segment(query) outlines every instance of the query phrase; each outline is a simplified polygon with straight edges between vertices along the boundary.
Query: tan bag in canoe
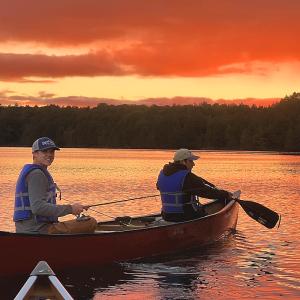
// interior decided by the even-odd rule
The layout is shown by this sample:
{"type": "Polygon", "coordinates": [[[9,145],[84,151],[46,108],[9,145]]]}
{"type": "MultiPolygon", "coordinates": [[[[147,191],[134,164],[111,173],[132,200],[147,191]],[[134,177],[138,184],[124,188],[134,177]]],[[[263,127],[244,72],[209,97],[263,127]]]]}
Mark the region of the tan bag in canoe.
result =
{"type": "Polygon", "coordinates": [[[48,228],[48,233],[51,234],[60,234],[79,233],[93,233],[95,230],[97,226],[97,222],[95,218],[85,216],[84,218],[65,221],[51,224],[48,228]]]}

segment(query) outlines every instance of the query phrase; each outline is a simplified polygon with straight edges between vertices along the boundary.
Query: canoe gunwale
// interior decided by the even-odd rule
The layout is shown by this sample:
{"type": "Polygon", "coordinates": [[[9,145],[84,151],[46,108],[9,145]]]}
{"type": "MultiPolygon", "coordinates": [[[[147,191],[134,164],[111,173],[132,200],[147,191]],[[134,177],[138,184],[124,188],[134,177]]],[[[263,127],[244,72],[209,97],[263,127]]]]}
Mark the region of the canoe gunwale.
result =
{"type": "MultiPolygon", "coordinates": [[[[235,200],[231,200],[230,202],[225,205],[222,209],[214,213],[198,218],[190,220],[178,222],[168,222],[155,226],[140,226],[136,228],[127,229],[119,231],[100,231],[92,233],[65,234],[28,233],[20,233],[4,231],[0,231],[0,236],[19,236],[35,238],[54,238],[77,237],[75,238],[85,237],[98,236],[110,234],[121,234],[125,233],[127,234],[131,232],[151,230],[163,227],[176,227],[182,225],[193,223],[197,223],[224,213],[224,211],[229,210],[236,202],[235,200]]],[[[134,217],[131,219],[138,219],[144,217],[159,217],[161,214],[151,214],[153,215],[147,215],[138,217],[134,217]]],[[[220,200],[215,200],[217,201],[212,201],[204,205],[205,206],[216,204],[220,200]]],[[[102,222],[105,223],[111,223],[115,221],[113,221],[102,222]]],[[[101,222],[97,223],[101,225],[101,222]]]]}

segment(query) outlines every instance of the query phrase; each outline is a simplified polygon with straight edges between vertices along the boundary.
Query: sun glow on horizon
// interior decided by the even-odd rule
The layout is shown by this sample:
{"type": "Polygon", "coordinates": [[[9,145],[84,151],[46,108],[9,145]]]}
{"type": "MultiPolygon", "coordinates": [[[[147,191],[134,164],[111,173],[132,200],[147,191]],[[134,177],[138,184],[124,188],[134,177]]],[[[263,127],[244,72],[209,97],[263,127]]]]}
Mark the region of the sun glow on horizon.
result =
{"type": "Polygon", "coordinates": [[[262,98],[283,97],[293,93],[297,80],[297,69],[300,68],[300,63],[296,64],[285,64],[277,65],[274,72],[270,71],[266,74],[257,75],[243,74],[244,75],[235,74],[201,78],[189,77],[174,77],[170,78],[158,77],[145,78],[140,76],[96,76],[92,78],[88,77],[69,77],[56,79],[54,78],[42,78],[54,82],[38,82],[39,78],[26,78],[37,82],[32,84],[24,83],[14,83],[6,82],[5,85],[7,89],[15,91],[19,94],[37,96],[42,91],[46,91],[60,97],[77,96],[133,100],[162,97],[206,97],[214,99],[262,98]],[[285,89],[281,88],[285,85],[285,89]]]}

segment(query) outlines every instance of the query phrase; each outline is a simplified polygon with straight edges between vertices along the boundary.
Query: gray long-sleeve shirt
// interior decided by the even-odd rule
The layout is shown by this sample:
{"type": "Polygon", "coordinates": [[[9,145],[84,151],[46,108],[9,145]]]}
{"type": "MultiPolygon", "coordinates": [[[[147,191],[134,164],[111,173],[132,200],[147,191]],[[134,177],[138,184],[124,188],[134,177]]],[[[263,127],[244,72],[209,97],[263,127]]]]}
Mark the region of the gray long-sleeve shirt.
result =
{"type": "Polygon", "coordinates": [[[33,215],[30,219],[26,220],[20,221],[15,222],[16,232],[31,233],[47,233],[48,223],[37,223],[35,219],[35,215],[48,216],[59,217],[67,215],[72,213],[72,205],[55,205],[47,202],[47,192],[49,189],[49,183],[47,178],[45,174],[39,169],[35,169],[28,174],[26,178],[28,189],[30,204],[33,215]]]}

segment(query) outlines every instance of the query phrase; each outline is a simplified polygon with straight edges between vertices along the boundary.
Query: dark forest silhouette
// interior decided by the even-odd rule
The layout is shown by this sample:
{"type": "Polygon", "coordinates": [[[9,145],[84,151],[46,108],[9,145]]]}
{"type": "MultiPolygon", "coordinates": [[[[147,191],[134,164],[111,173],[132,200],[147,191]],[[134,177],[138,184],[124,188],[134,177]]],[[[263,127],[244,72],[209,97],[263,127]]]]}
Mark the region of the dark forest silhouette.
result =
{"type": "Polygon", "coordinates": [[[263,107],[240,105],[229,105],[209,104],[178,106],[163,106],[121,105],[117,106],[101,104],[94,108],[62,107],[52,105],[41,107],[17,106],[0,106],[0,146],[30,146],[35,139],[42,136],[48,136],[55,140],[57,144],[63,147],[90,147],[113,148],[174,148],[185,147],[193,149],[230,150],[263,150],[286,151],[300,151],[300,92],[294,94],[269,107],[263,107]]]}

